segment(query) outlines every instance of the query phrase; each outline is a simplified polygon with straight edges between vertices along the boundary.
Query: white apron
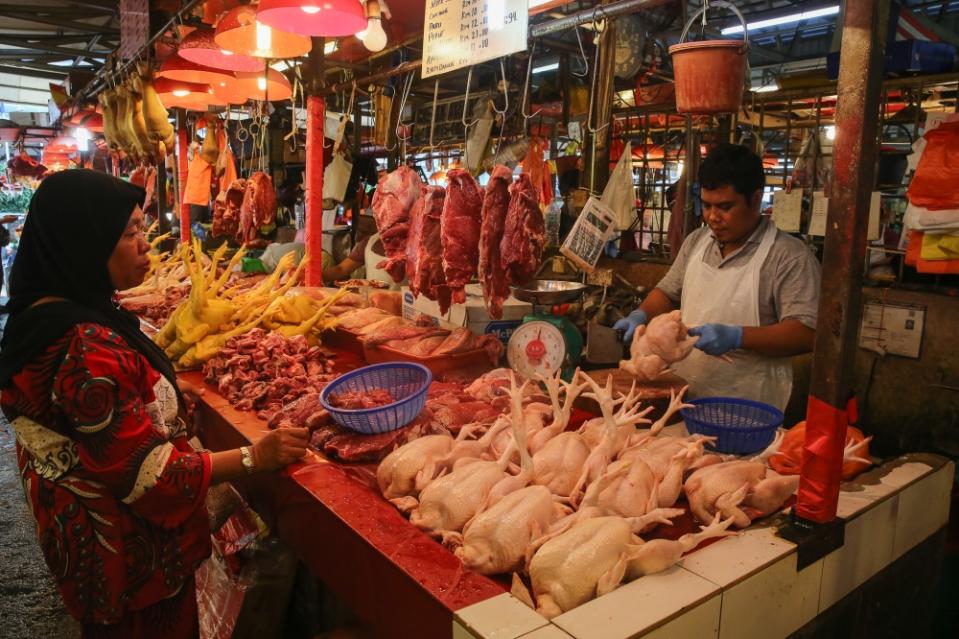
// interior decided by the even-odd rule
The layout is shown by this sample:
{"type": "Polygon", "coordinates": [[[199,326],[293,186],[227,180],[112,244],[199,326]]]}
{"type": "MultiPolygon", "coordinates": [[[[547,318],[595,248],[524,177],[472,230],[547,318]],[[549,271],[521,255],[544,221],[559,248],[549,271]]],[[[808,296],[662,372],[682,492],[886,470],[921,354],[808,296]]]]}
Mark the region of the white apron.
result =
{"type": "MultiPolygon", "coordinates": [[[[712,241],[708,233],[704,234],[690,254],[684,278],[681,300],[682,320],[689,328],[712,322],[752,327],[760,326],[759,302],[758,298],[760,271],[775,239],[777,228],[770,222],[755,254],[746,264],[721,268],[706,265],[703,258],[712,241]]],[[[673,370],[690,383],[690,397],[722,396],[762,401],[783,410],[788,402],[792,385],[792,367],[790,358],[765,356],[741,349],[726,353],[732,362],[708,355],[695,348],[687,358],[672,365],[673,370]]]]}

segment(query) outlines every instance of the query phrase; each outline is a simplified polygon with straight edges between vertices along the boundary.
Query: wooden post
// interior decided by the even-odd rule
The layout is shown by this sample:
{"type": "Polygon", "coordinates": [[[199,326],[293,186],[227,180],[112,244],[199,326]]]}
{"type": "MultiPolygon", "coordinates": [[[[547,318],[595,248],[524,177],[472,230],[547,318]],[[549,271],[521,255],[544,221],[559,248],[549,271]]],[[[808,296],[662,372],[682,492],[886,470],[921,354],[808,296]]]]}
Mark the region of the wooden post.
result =
{"type": "Polygon", "coordinates": [[[321,93],[323,86],[324,38],[313,38],[313,48],[310,53],[310,69],[312,76],[307,106],[306,162],[305,181],[305,243],[308,260],[305,272],[306,286],[322,286],[322,240],[323,192],[323,153],[325,114],[325,101],[321,93]]]}

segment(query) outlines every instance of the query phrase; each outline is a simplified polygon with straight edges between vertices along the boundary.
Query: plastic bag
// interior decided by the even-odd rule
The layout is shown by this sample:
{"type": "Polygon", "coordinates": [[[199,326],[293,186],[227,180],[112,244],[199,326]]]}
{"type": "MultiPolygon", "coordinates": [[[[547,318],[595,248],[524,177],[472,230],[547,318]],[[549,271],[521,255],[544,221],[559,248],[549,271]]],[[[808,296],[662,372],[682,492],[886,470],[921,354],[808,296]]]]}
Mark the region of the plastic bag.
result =
{"type": "Polygon", "coordinates": [[[946,122],[923,134],[926,144],[907,193],[910,202],[917,206],[932,210],[951,209],[959,208],[959,192],[954,188],[959,179],[959,122],[946,122]]]}
{"type": "Polygon", "coordinates": [[[631,143],[627,142],[602,194],[601,201],[612,209],[617,230],[622,231],[628,230],[634,223],[636,219],[635,196],[632,171],[632,158],[631,143]]]}
{"type": "Polygon", "coordinates": [[[335,153],[331,162],[326,168],[324,172],[323,185],[323,198],[342,202],[345,196],[353,166],[341,153],[335,153]]]}

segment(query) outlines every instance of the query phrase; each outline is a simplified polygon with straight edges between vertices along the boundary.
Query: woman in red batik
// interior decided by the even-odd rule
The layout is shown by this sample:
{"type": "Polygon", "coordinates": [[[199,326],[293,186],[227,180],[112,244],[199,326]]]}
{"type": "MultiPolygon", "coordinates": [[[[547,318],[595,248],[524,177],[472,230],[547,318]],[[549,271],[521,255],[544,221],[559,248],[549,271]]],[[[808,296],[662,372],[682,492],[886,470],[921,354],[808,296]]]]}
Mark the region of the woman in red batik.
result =
{"type": "Polygon", "coordinates": [[[303,456],[307,440],[306,429],[275,430],[251,447],[214,453],[194,450],[187,442],[182,399],[170,360],[140,330],[137,318],[113,305],[113,292],[141,284],[149,266],[141,208],[145,190],[96,171],[72,170],[46,177],[33,197],[11,277],[12,292],[0,355],[0,406],[16,431],[18,459],[24,490],[37,522],[39,543],[69,612],[83,623],[83,637],[174,638],[199,636],[194,572],[211,551],[205,498],[209,485],[251,472],[278,469],[303,456]]]}

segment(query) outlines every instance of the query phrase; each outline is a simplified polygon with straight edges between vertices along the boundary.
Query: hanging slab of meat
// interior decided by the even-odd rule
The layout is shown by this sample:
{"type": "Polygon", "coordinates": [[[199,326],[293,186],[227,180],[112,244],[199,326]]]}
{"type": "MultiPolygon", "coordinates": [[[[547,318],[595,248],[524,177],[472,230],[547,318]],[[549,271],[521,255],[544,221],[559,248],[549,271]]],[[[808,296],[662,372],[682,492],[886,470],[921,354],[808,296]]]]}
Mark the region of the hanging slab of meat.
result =
{"type": "Polygon", "coordinates": [[[538,204],[537,194],[528,176],[522,173],[516,182],[509,187],[510,201],[504,233],[500,245],[500,256],[502,268],[506,271],[508,284],[524,284],[534,277],[542,261],[542,255],[545,242],[545,221],[538,204]]]}
{"type": "Polygon", "coordinates": [[[229,186],[227,190],[218,194],[213,206],[213,221],[211,234],[214,238],[222,236],[236,236],[238,232],[241,209],[245,196],[248,181],[244,179],[237,179],[229,186]]]}
{"type": "Polygon", "coordinates": [[[422,186],[420,197],[413,206],[410,217],[410,227],[406,251],[406,274],[410,289],[414,296],[425,295],[428,299],[439,302],[441,314],[445,314],[450,307],[451,292],[447,285],[442,263],[441,220],[446,193],[445,188],[434,186],[422,186]]]}
{"type": "Polygon", "coordinates": [[[441,219],[441,236],[443,251],[443,267],[447,283],[452,292],[452,302],[461,303],[466,301],[465,287],[475,274],[478,265],[483,193],[476,181],[465,169],[453,169],[448,172],[449,185],[441,219]]]}
{"type": "Polygon", "coordinates": [[[242,244],[247,245],[258,239],[258,232],[261,227],[271,224],[275,219],[277,206],[276,201],[276,194],[272,179],[265,172],[256,172],[249,178],[240,210],[239,228],[237,238],[242,244]]]}
{"type": "Polygon", "coordinates": [[[483,203],[479,255],[479,278],[482,285],[485,304],[490,316],[497,319],[501,318],[503,303],[510,293],[505,271],[500,258],[500,246],[506,226],[506,218],[510,203],[509,187],[512,183],[512,170],[502,165],[498,165],[494,169],[487,186],[483,203]]]}
{"type": "Polygon", "coordinates": [[[385,269],[396,283],[401,282],[406,274],[407,242],[410,225],[410,214],[414,204],[420,196],[421,180],[415,171],[408,166],[402,165],[379,181],[371,203],[376,222],[387,259],[379,263],[376,267],[385,269]]]}

